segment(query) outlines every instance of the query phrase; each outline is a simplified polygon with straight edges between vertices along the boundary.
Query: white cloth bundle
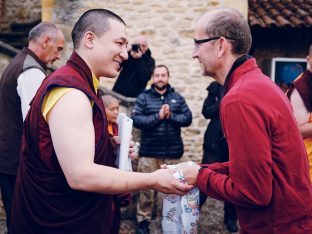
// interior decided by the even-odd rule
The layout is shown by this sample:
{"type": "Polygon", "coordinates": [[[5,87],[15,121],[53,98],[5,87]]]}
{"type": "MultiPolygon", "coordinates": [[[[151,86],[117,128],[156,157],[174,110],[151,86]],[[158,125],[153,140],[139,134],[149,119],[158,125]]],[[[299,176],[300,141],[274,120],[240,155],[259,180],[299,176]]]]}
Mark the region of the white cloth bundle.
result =
{"type": "MultiPolygon", "coordinates": [[[[191,190],[185,195],[181,196],[173,194],[164,194],[163,204],[162,221],[162,228],[164,234],[198,234],[199,218],[199,189],[196,187],[191,190]]],[[[173,175],[175,178],[184,183],[186,182],[183,175],[180,170],[185,167],[196,164],[190,161],[174,165],[167,165],[167,168],[177,170],[173,175]]]]}

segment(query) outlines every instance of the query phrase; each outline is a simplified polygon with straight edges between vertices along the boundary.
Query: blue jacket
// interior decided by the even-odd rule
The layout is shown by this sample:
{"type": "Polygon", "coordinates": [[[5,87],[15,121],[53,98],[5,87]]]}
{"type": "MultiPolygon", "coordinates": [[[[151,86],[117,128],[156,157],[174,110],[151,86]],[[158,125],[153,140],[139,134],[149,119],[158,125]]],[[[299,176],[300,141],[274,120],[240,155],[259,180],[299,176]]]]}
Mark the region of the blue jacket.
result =
{"type": "Polygon", "coordinates": [[[136,101],[132,116],[134,123],[134,127],[141,129],[141,145],[139,153],[141,157],[172,158],[180,158],[183,154],[184,150],[181,135],[181,127],[185,127],[190,125],[192,121],[192,114],[183,97],[173,89],[169,84],[166,92],[162,95],[157,92],[152,84],[151,89],[145,91],[139,95],[136,101]],[[169,119],[160,120],[159,115],[159,111],[163,104],[169,104],[171,113],[171,115],[169,119]]]}

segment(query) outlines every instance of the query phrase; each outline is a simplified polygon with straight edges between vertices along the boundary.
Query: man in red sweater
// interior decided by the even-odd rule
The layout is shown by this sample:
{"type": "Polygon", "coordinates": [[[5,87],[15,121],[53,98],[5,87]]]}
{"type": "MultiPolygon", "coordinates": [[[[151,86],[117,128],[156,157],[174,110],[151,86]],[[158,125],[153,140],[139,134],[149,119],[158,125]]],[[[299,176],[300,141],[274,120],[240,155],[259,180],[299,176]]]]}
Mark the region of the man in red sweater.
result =
{"type": "Polygon", "coordinates": [[[200,18],[196,25],[195,32],[195,45],[192,56],[199,61],[203,75],[210,76],[224,86],[224,95],[220,108],[222,126],[229,146],[229,162],[190,167],[183,171],[185,178],[189,184],[197,184],[201,191],[206,192],[208,196],[236,204],[241,229],[240,233],[297,233],[312,233],[312,188],[309,178],[307,157],[302,139],[292,112],[291,106],[287,98],[277,86],[267,77],[259,69],[254,58],[247,55],[252,41],[249,27],[246,19],[236,10],[228,8],[221,8],[209,12],[200,18]]]}

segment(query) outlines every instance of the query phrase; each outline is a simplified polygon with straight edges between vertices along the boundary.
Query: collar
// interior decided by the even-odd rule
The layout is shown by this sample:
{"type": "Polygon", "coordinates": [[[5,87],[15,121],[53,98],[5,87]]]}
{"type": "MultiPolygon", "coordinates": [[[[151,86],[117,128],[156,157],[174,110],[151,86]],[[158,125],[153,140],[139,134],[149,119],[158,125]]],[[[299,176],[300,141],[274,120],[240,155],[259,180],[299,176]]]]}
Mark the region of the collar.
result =
{"type": "MultiPolygon", "coordinates": [[[[86,77],[90,86],[96,94],[96,90],[94,84],[93,77],[92,73],[90,69],[86,63],[79,55],[79,54],[74,51],[73,50],[72,56],[71,54],[70,58],[67,62],[67,64],[69,64],[75,68],[78,71],[81,76],[86,77]]],[[[96,79],[98,80],[97,77],[96,79]]]]}
{"type": "Polygon", "coordinates": [[[226,94],[229,89],[229,83],[230,83],[233,72],[240,66],[249,59],[253,57],[249,55],[242,55],[242,56],[236,59],[231,68],[227,76],[226,77],[225,82],[222,89],[221,98],[223,98],[225,94],[226,94]]]}
{"type": "Polygon", "coordinates": [[[93,86],[95,90],[95,91],[97,95],[97,91],[98,89],[100,84],[99,80],[93,72],[92,74],[92,78],[93,86]]]}
{"type": "Polygon", "coordinates": [[[27,47],[24,47],[22,50],[22,52],[31,56],[35,59],[44,70],[47,70],[48,66],[47,68],[47,64],[44,63],[34,52],[27,47]]]}

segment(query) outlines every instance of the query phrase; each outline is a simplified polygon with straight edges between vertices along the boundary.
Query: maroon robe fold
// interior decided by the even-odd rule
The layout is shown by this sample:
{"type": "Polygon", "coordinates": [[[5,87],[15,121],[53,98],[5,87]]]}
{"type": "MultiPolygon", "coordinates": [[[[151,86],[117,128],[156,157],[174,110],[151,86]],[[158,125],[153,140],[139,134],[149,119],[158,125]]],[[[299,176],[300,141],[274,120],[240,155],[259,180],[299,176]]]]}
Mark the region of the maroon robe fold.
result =
{"type": "Polygon", "coordinates": [[[48,125],[42,116],[41,111],[42,101],[47,91],[54,87],[60,86],[65,87],[70,87],[78,89],[85,93],[90,99],[94,101],[93,110],[93,119],[95,134],[95,151],[94,162],[102,165],[113,166],[113,153],[107,130],[107,122],[104,107],[101,98],[96,95],[92,81],[92,74],[86,63],[74,52],[66,65],[61,68],[45,79],[32,102],[31,107],[24,124],[24,131],[22,141],[20,164],[16,184],[12,211],[11,230],[13,234],[28,233],[48,234],[67,233],[83,233],[87,234],[94,233],[109,233],[111,223],[112,203],[112,195],[108,195],[74,190],[70,188],[58,161],[54,150],[48,125]]]}
{"type": "Polygon", "coordinates": [[[293,90],[293,88],[296,88],[301,97],[303,101],[305,106],[309,112],[312,112],[312,73],[308,70],[307,70],[297,78],[293,83],[290,88],[287,92],[287,95],[290,99],[290,96],[293,90]]]}

